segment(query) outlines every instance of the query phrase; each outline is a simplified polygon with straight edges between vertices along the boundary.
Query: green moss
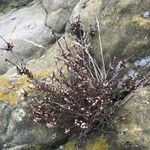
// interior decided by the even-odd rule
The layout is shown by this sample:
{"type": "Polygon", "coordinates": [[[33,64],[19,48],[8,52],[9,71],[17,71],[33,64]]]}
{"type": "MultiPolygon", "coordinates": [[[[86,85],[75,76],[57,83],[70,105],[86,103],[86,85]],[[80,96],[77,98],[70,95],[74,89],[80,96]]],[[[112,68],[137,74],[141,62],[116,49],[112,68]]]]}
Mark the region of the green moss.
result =
{"type": "Polygon", "coordinates": [[[101,136],[92,141],[90,141],[86,144],[85,149],[86,150],[108,150],[108,145],[105,138],[103,137],[105,136],[101,136]]]}
{"type": "MultiPolygon", "coordinates": [[[[89,140],[85,145],[86,146],[82,146],[84,147],[80,149],[82,150],[108,150],[108,146],[109,147],[107,142],[105,138],[103,137],[105,136],[101,136],[93,140],[89,140]]],[[[64,150],[76,150],[75,147],[75,141],[70,141],[72,142],[68,142],[64,147],[64,150]]]]}
{"type": "Polygon", "coordinates": [[[75,150],[75,141],[71,141],[69,142],[64,146],[64,150],[75,150]]]}

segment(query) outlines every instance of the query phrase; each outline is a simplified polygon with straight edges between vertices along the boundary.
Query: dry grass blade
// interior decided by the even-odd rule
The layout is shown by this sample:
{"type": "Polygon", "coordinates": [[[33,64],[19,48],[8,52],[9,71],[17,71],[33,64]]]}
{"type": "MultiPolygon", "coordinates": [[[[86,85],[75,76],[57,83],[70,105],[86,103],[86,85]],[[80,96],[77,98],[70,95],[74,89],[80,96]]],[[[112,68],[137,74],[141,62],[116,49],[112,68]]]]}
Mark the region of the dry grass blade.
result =
{"type": "Polygon", "coordinates": [[[104,57],[103,52],[102,41],[100,28],[100,24],[98,19],[96,16],[96,21],[98,29],[99,39],[100,52],[101,52],[102,63],[103,69],[104,79],[106,79],[106,71],[104,57]]]}

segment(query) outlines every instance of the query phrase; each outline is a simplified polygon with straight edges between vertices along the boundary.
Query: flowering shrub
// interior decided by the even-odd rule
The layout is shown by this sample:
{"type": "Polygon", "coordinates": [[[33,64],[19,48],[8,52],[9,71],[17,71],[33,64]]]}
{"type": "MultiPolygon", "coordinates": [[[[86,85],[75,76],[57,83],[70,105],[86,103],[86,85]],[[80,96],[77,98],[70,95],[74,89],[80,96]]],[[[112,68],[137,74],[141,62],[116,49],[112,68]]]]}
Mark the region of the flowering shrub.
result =
{"type": "MultiPolygon", "coordinates": [[[[35,95],[32,100],[28,101],[28,115],[33,121],[45,124],[49,128],[57,126],[61,126],[64,130],[64,134],[75,136],[78,138],[85,136],[92,133],[96,134],[98,130],[108,123],[114,113],[118,107],[122,106],[125,102],[124,98],[134,90],[142,86],[148,85],[150,82],[150,75],[149,71],[146,75],[139,73],[134,76],[127,75],[125,79],[122,75],[122,71],[128,67],[128,58],[118,61],[116,60],[108,66],[104,66],[104,62],[102,63],[104,67],[99,67],[95,59],[91,55],[92,48],[89,40],[89,36],[93,35],[94,31],[92,28],[90,32],[85,32],[82,27],[79,21],[78,22],[71,24],[71,33],[74,38],[73,40],[74,44],[72,48],[69,48],[64,38],[65,45],[62,46],[61,41],[57,41],[60,48],[61,57],[56,59],[65,65],[67,69],[65,73],[63,73],[62,69],[58,69],[58,73],[53,73],[50,84],[35,79],[33,74],[23,65],[15,65],[19,74],[22,75],[26,75],[32,82],[36,90],[45,93],[39,97],[35,95]],[[66,78],[66,74],[70,76],[66,78]]],[[[7,59],[9,63],[13,63],[7,59]]]]}

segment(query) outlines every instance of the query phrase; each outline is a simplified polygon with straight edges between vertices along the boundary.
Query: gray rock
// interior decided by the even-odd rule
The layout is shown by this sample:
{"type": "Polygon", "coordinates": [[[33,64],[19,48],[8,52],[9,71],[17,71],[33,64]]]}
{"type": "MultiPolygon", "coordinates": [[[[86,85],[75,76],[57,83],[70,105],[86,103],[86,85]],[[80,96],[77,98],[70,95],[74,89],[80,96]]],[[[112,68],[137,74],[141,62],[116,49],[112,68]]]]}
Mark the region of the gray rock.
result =
{"type": "Polygon", "coordinates": [[[9,120],[11,116],[11,112],[12,108],[9,106],[7,102],[0,101],[0,136],[1,134],[0,139],[0,148],[1,150],[6,141],[5,138],[5,133],[6,133],[9,122],[9,120]]]}
{"type": "Polygon", "coordinates": [[[50,28],[54,29],[55,32],[60,32],[60,33],[64,32],[65,26],[74,6],[75,6],[78,1],[79,0],[73,0],[75,1],[71,0],[70,1],[66,0],[43,0],[42,3],[44,10],[45,8],[46,16],[46,26],[50,28]]]}
{"type": "MultiPolygon", "coordinates": [[[[125,56],[133,54],[133,55],[138,54],[144,53],[146,55],[150,55],[150,40],[148,40],[150,36],[149,32],[150,28],[150,23],[148,19],[144,19],[142,15],[141,15],[143,11],[141,10],[149,10],[150,2],[146,0],[140,1],[142,0],[135,0],[137,1],[130,0],[126,1],[122,0],[118,1],[119,0],[80,0],[73,10],[70,18],[70,22],[75,22],[79,16],[82,23],[84,27],[88,30],[89,30],[91,24],[94,27],[96,24],[96,17],[99,19],[101,32],[102,41],[103,49],[105,56],[108,61],[115,56],[118,57],[125,56]]],[[[99,48],[98,33],[96,33],[92,40],[94,49],[96,50],[93,52],[99,61],[101,58],[99,48]]],[[[69,23],[66,29],[67,31],[68,29],[69,23]]]]}
{"type": "Polygon", "coordinates": [[[133,147],[135,147],[135,149],[144,150],[149,150],[150,148],[150,142],[149,144],[150,138],[150,125],[149,127],[150,121],[150,115],[149,117],[150,111],[150,87],[146,87],[138,90],[132,95],[125,105],[123,109],[120,114],[121,115],[127,114],[125,118],[126,119],[121,120],[119,116],[117,120],[116,121],[116,125],[118,133],[118,137],[121,137],[118,139],[118,143],[125,146],[123,148],[128,147],[129,150],[130,149],[133,147]]]}
{"type": "Polygon", "coordinates": [[[0,5],[1,3],[0,8],[0,15],[2,13],[3,14],[7,12],[12,9],[21,9],[19,8],[27,6],[31,4],[33,0],[0,0],[0,5]]]}
{"type": "Polygon", "coordinates": [[[46,8],[48,14],[50,14],[52,12],[57,10],[61,8],[67,10],[71,13],[71,12],[74,7],[78,2],[78,0],[43,0],[42,2],[44,7],[46,8]]]}
{"type": "MultiPolygon", "coordinates": [[[[6,129],[7,131],[7,126],[9,122],[8,121],[10,117],[11,113],[11,107],[7,104],[9,103],[0,101],[0,135],[3,135],[1,134],[5,133],[6,129]]],[[[1,140],[1,137],[0,138],[1,140]]]]}
{"type": "Polygon", "coordinates": [[[56,32],[60,32],[64,31],[65,27],[66,24],[70,14],[69,14],[68,10],[65,10],[61,8],[59,9],[55,11],[54,11],[48,15],[47,19],[46,24],[50,27],[56,32]]]}
{"type": "Polygon", "coordinates": [[[0,104],[0,147],[4,149],[19,149],[23,148],[23,147],[27,149],[31,147],[36,147],[49,146],[49,147],[64,138],[62,133],[53,128],[48,128],[40,124],[32,122],[27,116],[26,111],[25,113],[25,108],[20,105],[14,107],[9,105],[8,103],[2,102],[0,104]]]}
{"type": "MultiPolygon", "coordinates": [[[[3,51],[0,52],[0,65],[1,71],[0,73],[5,73],[8,69],[8,64],[4,60],[6,57],[11,60],[13,61],[18,59],[22,59],[22,58],[26,61],[30,60],[34,58],[38,58],[39,57],[44,53],[45,49],[41,48],[31,42],[34,42],[40,45],[42,45],[46,47],[49,45],[47,44],[55,38],[53,36],[52,38],[51,30],[46,27],[45,24],[45,19],[46,15],[44,10],[40,3],[38,1],[34,3],[34,5],[24,8],[21,9],[17,11],[12,11],[0,16],[0,35],[5,39],[12,42],[15,47],[13,49],[15,56],[13,56],[11,52],[7,52],[3,51]]],[[[1,39],[0,40],[0,46],[1,48],[6,47],[6,43],[1,39]]]]}
{"type": "MultiPolygon", "coordinates": [[[[58,1],[57,0],[53,1],[47,1],[49,0],[43,1],[38,0],[31,3],[33,5],[29,5],[25,7],[21,7],[20,9],[8,11],[7,13],[0,15],[0,34],[7,42],[11,41],[15,47],[13,49],[15,56],[13,56],[11,52],[7,52],[3,50],[0,51],[0,74],[4,74],[10,67],[10,65],[4,61],[6,57],[7,58],[12,61],[17,61],[22,59],[26,62],[30,61],[30,60],[39,58],[45,51],[49,46],[50,44],[54,42],[55,37],[52,34],[52,29],[56,30],[54,31],[63,33],[68,19],[71,12],[73,8],[77,2],[77,0],[73,1],[68,1],[64,0],[58,1]]],[[[4,48],[7,46],[4,40],[0,38],[0,48],[4,48]]],[[[29,1],[27,0],[28,1],[18,2],[20,5],[25,4],[29,1]]]]}

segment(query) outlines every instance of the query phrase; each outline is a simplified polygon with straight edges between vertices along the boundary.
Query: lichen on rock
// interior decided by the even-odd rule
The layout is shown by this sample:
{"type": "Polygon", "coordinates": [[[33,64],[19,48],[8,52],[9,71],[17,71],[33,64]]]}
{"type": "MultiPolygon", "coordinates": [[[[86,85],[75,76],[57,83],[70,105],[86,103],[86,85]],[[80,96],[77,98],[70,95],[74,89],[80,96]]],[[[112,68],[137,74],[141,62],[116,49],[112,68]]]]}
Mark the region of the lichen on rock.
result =
{"type": "MultiPolygon", "coordinates": [[[[106,60],[110,61],[110,58],[117,57],[121,57],[137,54],[146,55],[150,55],[150,49],[149,51],[150,43],[148,39],[149,37],[149,18],[144,18],[143,16],[144,12],[149,10],[149,2],[145,0],[144,1],[136,0],[138,1],[127,0],[129,1],[119,0],[121,1],[115,0],[110,0],[106,1],[102,0],[98,1],[99,0],[90,0],[86,2],[85,1],[81,1],[77,4],[73,10],[70,18],[70,22],[73,22],[79,18],[84,26],[85,26],[87,30],[89,28],[90,30],[90,25],[95,26],[96,24],[96,16],[99,20],[102,40],[103,49],[106,60]],[[81,7],[83,6],[83,3],[85,7],[81,7]]],[[[92,38],[93,47],[96,49],[92,52],[94,53],[97,60],[101,60],[98,41],[98,34],[97,34],[92,38]]],[[[67,31],[68,29],[69,23],[66,29],[67,31]]]]}
{"type": "Polygon", "coordinates": [[[123,120],[117,119],[116,124],[117,129],[119,138],[118,141],[118,143],[123,144],[129,143],[129,148],[132,147],[139,147],[139,149],[143,147],[144,150],[146,150],[150,149],[150,142],[149,144],[150,138],[149,134],[150,130],[149,123],[150,123],[150,119],[149,115],[150,109],[150,87],[148,86],[149,87],[142,88],[136,91],[125,105],[121,113],[122,114],[126,113],[127,115],[125,119],[123,120]]]}
{"type": "MultiPolygon", "coordinates": [[[[29,65],[29,69],[33,70],[35,77],[42,80],[48,80],[47,77],[56,69],[55,60],[57,55],[59,57],[58,46],[52,33],[51,27],[54,28],[58,38],[63,35],[67,37],[69,33],[64,33],[66,27],[66,32],[68,31],[69,25],[68,20],[71,22],[75,22],[79,16],[83,26],[88,30],[91,24],[94,28],[96,25],[96,16],[99,20],[100,24],[103,50],[107,62],[115,56],[121,57],[130,55],[131,54],[137,54],[145,56],[149,56],[150,54],[149,29],[150,31],[149,0],[119,0],[64,0],[39,0],[35,1],[31,0],[0,0],[0,35],[14,43],[15,47],[14,51],[17,57],[23,57],[27,63],[31,60],[35,61],[29,65]],[[38,44],[44,47],[44,49],[35,45],[38,44]],[[27,40],[32,42],[26,42],[27,40]]],[[[58,141],[64,138],[60,131],[51,130],[44,126],[31,122],[27,117],[24,111],[21,101],[21,94],[22,88],[30,91],[30,84],[25,76],[19,77],[14,70],[4,60],[7,55],[10,59],[14,59],[11,54],[0,51],[0,74],[4,74],[0,76],[0,149],[5,150],[37,149],[44,150],[55,143],[57,146],[58,141]]],[[[149,116],[150,112],[149,101],[150,93],[149,86],[136,91],[124,106],[124,108],[120,113],[120,115],[125,114],[125,119],[120,119],[123,117],[117,116],[115,121],[117,131],[116,132],[116,138],[109,134],[90,140],[84,145],[83,150],[126,150],[131,149],[146,150],[150,149],[149,139],[150,127],[149,129],[150,120],[149,116]]],[[[95,49],[93,53],[100,62],[101,60],[98,41],[98,33],[95,33],[92,40],[92,44],[95,49]]],[[[74,150],[75,142],[69,142],[63,147],[67,150],[74,150]]],[[[0,39],[0,49],[5,45],[4,41],[0,39]]],[[[70,41],[68,38],[67,40],[68,44],[70,41]]]]}
{"type": "MultiPolygon", "coordinates": [[[[89,140],[82,146],[80,146],[82,147],[78,149],[83,150],[109,150],[109,146],[107,142],[107,141],[103,135],[100,136],[91,140],[89,140]]],[[[64,146],[64,150],[76,150],[75,144],[77,143],[75,141],[71,141],[69,142],[64,146]]]]}

